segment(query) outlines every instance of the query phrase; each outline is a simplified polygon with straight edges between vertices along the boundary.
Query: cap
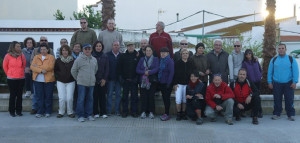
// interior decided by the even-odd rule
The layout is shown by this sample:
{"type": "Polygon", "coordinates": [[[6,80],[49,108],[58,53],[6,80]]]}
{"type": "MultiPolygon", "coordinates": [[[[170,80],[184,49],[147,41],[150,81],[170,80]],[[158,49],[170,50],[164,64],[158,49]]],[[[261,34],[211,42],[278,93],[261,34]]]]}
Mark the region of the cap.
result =
{"type": "Polygon", "coordinates": [[[134,42],[127,42],[126,46],[133,45],[134,45],[134,42]]]}
{"type": "Polygon", "coordinates": [[[86,47],[92,48],[91,44],[84,44],[83,47],[83,49],[88,48],[86,47]]]}

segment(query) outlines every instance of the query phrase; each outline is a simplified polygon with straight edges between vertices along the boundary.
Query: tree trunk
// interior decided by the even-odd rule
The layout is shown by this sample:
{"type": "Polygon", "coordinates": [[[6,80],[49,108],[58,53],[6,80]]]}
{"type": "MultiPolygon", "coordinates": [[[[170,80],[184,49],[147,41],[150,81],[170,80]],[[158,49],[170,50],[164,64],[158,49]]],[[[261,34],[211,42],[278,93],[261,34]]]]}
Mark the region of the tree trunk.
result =
{"type": "Polygon", "coordinates": [[[115,16],[115,8],[114,10],[115,4],[115,0],[102,0],[102,30],[106,29],[107,21],[108,19],[113,18],[114,20],[115,16]]]}
{"type": "Polygon", "coordinates": [[[267,0],[267,8],[266,8],[269,13],[265,20],[265,31],[264,35],[263,52],[263,65],[262,63],[263,69],[263,75],[261,87],[261,93],[264,94],[269,94],[273,92],[268,88],[267,77],[268,69],[270,61],[276,54],[276,31],[275,14],[276,4],[276,0],[267,0]]]}

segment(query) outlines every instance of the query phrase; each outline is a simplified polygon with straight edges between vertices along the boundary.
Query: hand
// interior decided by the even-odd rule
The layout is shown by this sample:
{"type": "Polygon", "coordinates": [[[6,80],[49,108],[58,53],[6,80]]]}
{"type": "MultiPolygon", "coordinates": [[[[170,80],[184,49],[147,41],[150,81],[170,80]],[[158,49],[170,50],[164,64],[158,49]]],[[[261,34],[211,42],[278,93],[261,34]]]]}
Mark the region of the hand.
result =
{"type": "Polygon", "coordinates": [[[296,89],[296,83],[292,83],[290,87],[293,89],[296,89]]]}
{"type": "Polygon", "coordinates": [[[245,103],[248,104],[251,102],[252,97],[250,96],[249,95],[246,99],[245,103]]]}
{"type": "Polygon", "coordinates": [[[186,99],[192,99],[192,96],[188,95],[186,95],[186,99]]]}
{"type": "Polygon", "coordinates": [[[178,85],[174,85],[174,90],[176,91],[178,87],[178,85]]]}
{"type": "Polygon", "coordinates": [[[273,86],[271,82],[269,85],[268,83],[268,87],[271,89],[273,89],[273,86]]]}
{"type": "Polygon", "coordinates": [[[196,95],[199,99],[203,99],[203,95],[201,94],[196,94],[195,97],[196,95]]]}
{"type": "Polygon", "coordinates": [[[217,105],[215,106],[217,107],[215,107],[217,111],[220,111],[224,109],[220,106],[218,105],[217,105]]]}
{"type": "Polygon", "coordinates": [[[201,72],[199,72],[200,76],[205,76],[205,73],[201,72]]]}
{"type": "Polygon", "coordinates": [[[205,73],[208,75],[210,72],[210,70],[208,68],[205,73]]]}
{"type": "Polygon", "coordinates": [[[149,76],[149,70],[147,70],[146,72],[145,70],[145,75],[148,76],[149,76]]]}
{"type": "Polygon", "coordinates": [[[214,98],[220,99],[222,97],[218,94],[214,94],[214,98]]]}
{"type": "Polygon", "coordinates": [[[242,104],[238,103],[237,105],[239,109],[243,110],[244,108],[244,106],[242,104]]]}
{"type": "Polygon", "coordinates": [[[30,73],[30,68],[28,67],[25,68],[25,73],[30,73]]]}
{"type": "Polygon", "coordinates": [[[105,86],[106,82],[107,81],[103,79],[99,82],[101,82],[100,86],[102,87],[105,86]]]}
{"type": "Polygon", "coordinates": [[[46,70],[42,70],[42,73],[45,74],[48,72],[46,70]]]}

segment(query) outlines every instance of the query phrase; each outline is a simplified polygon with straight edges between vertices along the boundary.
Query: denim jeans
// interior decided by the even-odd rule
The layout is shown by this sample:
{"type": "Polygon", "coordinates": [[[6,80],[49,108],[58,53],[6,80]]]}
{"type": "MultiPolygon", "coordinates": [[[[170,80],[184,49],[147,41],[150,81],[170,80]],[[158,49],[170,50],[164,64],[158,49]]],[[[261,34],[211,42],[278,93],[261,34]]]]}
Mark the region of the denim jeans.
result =
{"type": "Polygon", "coordinates": [[[292,83],[293,82],[283,83],[278,83],[274,82],[273,85],[273,90],[274,104],[274,108],[273,115],[275,115],[280,116],[280,115],[282,111],[282,97],[284,94],[285,104],[285,109],[288,117],[293,116],[295,116],[294,101],[294,89],[293,89],[290,87],[292,83]]]}
{"type": "Polygon", "coordinates": [[[38,110],[38,104],[36,98],[35,89],[34,82],[33,84],[33,88],[32,101],[32,109],[34,110],[38,110]]]}
{"type": "Polygon", "coordinates": [[[115,108],[115,113],[120,113],[120,109],[119,105],[120,107],[121,95],[121,86],[119,81],[109,81],[108,84],[107,102],[107,113],[110,114],[111,114],[112,110],[112,99],[114,91],[115,91],[115,103],[114,110],[115,108]]]}
{"type": "Polygon", "coordinates": [[[37,114],[50,114],[52,113],[53,95],[54,86],[55,82],[38,82],[34,81],[34,83],[36,99],[38,107],[37,114]]]}
{"type": "Polygon", "coordinates": [[[78,90],[78,94],[77,103],[76,112],[78,116],[78,118],[83,117],[85,117],[92,116],[93,112],[93,94],[94,86],[85,86],[77,84],[78,90]]]}
{"type": "Polygon", "coordinates": [[[131,108],[131,114],[135,114],[137,113],[138,97],[137,90],[138,86],[136,82],[132,81],[125,80],[123,86],[123,97],[122,101],[123,100],[122,104],[123,109],[123,113],[128,114],[128,107],[129,101],[128,99],[129,95],[129,91],[131,96],[130,97],[131,103],[130,108],[131,106],[130,110],[131,108]]]}

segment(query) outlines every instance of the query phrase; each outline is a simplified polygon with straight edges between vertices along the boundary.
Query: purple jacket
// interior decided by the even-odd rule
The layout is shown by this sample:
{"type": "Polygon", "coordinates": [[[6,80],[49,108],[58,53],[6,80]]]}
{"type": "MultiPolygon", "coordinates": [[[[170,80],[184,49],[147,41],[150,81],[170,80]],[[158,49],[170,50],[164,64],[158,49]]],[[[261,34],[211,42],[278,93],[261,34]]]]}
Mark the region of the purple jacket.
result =
{"type": "Polygon", "coordinates": [[[251,81],[252,82],[260,82],[262,77],[262,72],[259,62],[247,61],[243,61],[242,66],[242,68],[245,68],[247,72],[247,79],[251,81]]]}
{"type": "Polygon", "coordinates": [[[164,70],[162,71],[161,80],[160,78],[160,83],[165,84],[167,84],[169,86],[171,85],[174,75],[174,62],[171,58],[166,61],[166,66],[164,70]]]}
{"type": "MultiPolygon", "coordinates": [[[[159,59],[157,57],[153,57],[153,61],[150,67],[149,75],[157,74],[159,69],[159,59]]],[[[145,57],[142,57],[139,61],[137,66],[136,69],[137,74],[141,75],[140,76],[140,80],[143,75],[144,75],[145,71],[144,62],[145,57]]]]}

